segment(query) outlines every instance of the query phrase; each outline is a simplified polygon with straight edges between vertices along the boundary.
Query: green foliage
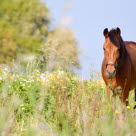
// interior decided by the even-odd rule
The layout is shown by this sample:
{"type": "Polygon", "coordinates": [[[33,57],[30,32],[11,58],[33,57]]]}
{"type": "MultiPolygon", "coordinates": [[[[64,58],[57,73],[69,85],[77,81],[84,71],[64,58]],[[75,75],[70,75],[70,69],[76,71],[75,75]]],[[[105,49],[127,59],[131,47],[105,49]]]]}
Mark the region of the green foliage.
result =
{"type": "Polygon", "coordinates": [[[9,93],[10,96],[14,94],[17,95],[18,95],[18,97],[22,100],[22,104],[20,106],[18,110],[17,108],[18,120],[25,119],[23,118],[24,114],[26,118],[26,116],[31,116],[33,114],[35,107],[37,101],[39,97],[39,92],[41,88],[41,82],[37,81],[37,79],[31,79],[27,77],[23,76],[15,76],[13,82],[11,78],[11,86],[8,93],[9,93]]]}
{"type": "Polygon", "coordinates": [[[46,68],[46,70],[51,71],[57,70],[58,69],[62,69],[68,71],[73,71],[73,68],[79,68],[80,66],[79,62],[78,57],[79,52],[76,39],[73,33],[70,29],[66,28],[60,28],[58,27],[48,35],[47,40],[45,44],[43,44],[42,48],[39,53],[40,55],[40,59],[39,63],[42,69],[46,68]]]}
{"type": "Polygon", "coordinates": [[[51,21],[49,17],[49,9],[47,8],[45,3],[43,3],[39,0],[4,0],[0,2],[0,55],[1,53],[0,62],[1,64],[6,63],[10,63],[14,61],[17,65],[21,65],[21,69],[24,71],[27,64],[35,59],[37,60],[37,64],[41,67],[39,68],[43,70],[53,71],[57,69],[61,69],[65,70],[72,71],[74,67],[79,68],[80,64],[79,63],[78,56],[79,52],[76,39],[73,33],[70,29],[66,28],[56,28],[50,32],[51,21]]]}
{"type": "Polygon", "coordinates": [[[96,136],[101,135],[103,136],[108,135],[114,136],[118,135],[122,136],[133,135],[135,134],[135,124],[136,112],[131,108],[134,103],[133,99],[133,93],[130,94],[130,99],[131,103],[130,107],[125,108],[120,102],[118,96],[114,101],[114,103],[111,103],[108,98],[105,91],[105,87],[104,83],[100,80],[96,81],[89,81],[78,76],[70,73],[59,70],[53,73],[47,73],[43,74],[38,71],[36,71],[30,75],[13,75],[9,71],[5,69],[0,71],[0,112],[0,131],[1,135],[34,135],[36,136],[41,135],[45,136],[52,135],[69,136],[73,135],[78,136],[89,136],[91,135],[96,136]]]}
{"type": "Polygon", "coordinates": [[[0,63],[10,62],[14,59],[16,58],[17,54],[26,54],[35,53],[37,50],[41,45],[43,41],[43,37],[47,36],[48,32],[48,25],[50,21],[48,17],[48,12],[49,12],[45,4],[42,3],[38,0],[5,0],[0,2],[0,48],[1,46],[0,53],[3,55],[0,59],[0,63]]]}

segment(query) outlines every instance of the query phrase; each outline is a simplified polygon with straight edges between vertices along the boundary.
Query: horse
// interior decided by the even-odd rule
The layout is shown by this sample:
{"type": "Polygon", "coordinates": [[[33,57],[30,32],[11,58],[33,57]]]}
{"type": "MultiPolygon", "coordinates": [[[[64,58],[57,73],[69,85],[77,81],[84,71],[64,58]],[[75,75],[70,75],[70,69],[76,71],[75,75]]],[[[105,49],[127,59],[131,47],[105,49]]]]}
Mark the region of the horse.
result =
{"type": "MultiPolygon", "coordinates": [[[[121,102],[127,106],[129,105],[129,101],[128,100],[129,96],[129,92],[132,90],[134,90],[135,94],[135,102],[136,100],[136,42],[128,41],[124,41],[121,36],[121,32],[120,28],[117,27],[116,29],[112,29],[109,31],[108,32],[108,28],[105,28],[103,32],[105,39],[103,47],[104,53],[104,58],[102,62],[102,66],[101,69],[102,76],[106,85],[106,89],[108,94],[111,96],[113,96],[112,98],[118,94],[121,100],[121,102]]],[[[136,105],[133,107],[136,108],[136,105]]]]}

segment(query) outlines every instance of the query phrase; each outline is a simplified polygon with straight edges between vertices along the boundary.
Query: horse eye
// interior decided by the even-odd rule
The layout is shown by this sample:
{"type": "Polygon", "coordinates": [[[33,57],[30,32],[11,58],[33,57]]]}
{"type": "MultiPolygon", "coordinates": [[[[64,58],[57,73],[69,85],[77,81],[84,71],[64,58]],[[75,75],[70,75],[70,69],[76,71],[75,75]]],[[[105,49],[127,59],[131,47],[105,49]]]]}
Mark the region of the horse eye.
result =
{"type": "Polygon", "coordinates": [[[105,51],[105,48],[102,49],[105,51]]]}

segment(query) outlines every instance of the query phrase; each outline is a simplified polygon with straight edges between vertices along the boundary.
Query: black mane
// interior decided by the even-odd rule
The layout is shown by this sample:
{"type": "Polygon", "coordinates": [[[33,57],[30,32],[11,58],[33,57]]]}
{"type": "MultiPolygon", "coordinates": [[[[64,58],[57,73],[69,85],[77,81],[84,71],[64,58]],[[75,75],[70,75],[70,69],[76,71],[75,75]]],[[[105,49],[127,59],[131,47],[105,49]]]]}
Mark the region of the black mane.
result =
{"type": "Polygon", "coordinates": [[[111,29],[108,34],[108,36],[111,42],[116,46],[120,48],[122,44],[124,44],[123,40],[121,36],[118,37],[116,31],[116,29],[111,29]]]}
{"type": "Polygon", "coordinates": [[[121,59],[124,55],[124,58],[127,54],[127,53],[126,49],[125,44],[121,36],[117,36],[117,34],[116,29],[111,29],[108,34],[108,36],[110,40],[113,44],[119,48],[120,56],[121,59]]]}

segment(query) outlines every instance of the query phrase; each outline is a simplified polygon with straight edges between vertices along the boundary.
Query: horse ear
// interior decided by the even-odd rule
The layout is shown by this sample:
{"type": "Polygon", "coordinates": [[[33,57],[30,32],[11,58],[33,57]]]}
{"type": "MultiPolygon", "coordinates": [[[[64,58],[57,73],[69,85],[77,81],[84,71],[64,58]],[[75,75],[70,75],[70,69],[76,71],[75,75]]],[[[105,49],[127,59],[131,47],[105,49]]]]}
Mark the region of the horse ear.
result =
{"type": "Polygon", "coordinates": [[[121,33],[121,32],[120,28],[117,27],[116,31],[117,37],[120,37],[121,33]]]}
{"type": "Polygon", "coordinates": [[[106,39],[108,36],[108,28],[105,28],[103,32],[103,34],[105,37],[106,39]]]}

